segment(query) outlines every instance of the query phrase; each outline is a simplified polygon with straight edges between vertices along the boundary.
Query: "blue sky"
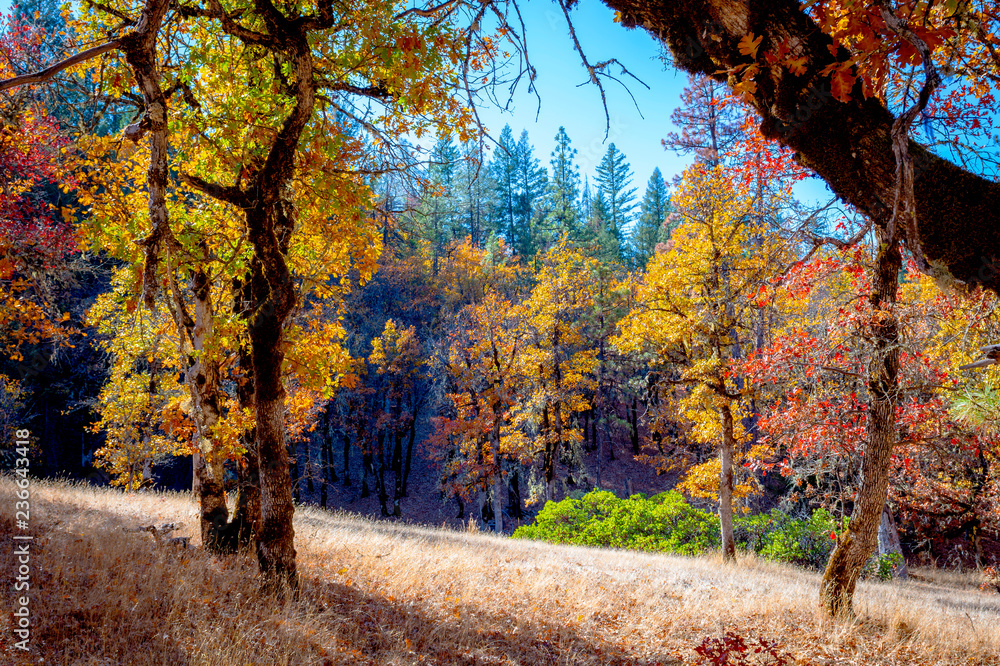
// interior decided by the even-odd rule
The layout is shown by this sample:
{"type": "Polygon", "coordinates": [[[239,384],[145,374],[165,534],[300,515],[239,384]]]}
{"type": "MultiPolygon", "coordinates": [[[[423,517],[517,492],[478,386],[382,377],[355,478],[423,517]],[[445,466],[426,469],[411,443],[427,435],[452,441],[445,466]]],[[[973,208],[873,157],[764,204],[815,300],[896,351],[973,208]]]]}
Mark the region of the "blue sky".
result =
{"type": "MultiPolygon", "coordinates": [[[[597,86],[579,84],[587,80],[587,75],[575,50],[560,6],[551,0],[531,0],[522,4],[530,59],[537,72],[536,84],[541,98],[540,110],[536,99],[523,84],[512,100],[508,111],[486,106],[480,108],[480,117],[495,138],[506,124],[510,124],[516,140],[523,128],[527,130],[537,158],[547,168],[559,126],[564,126],[575,148],[582,178],[588,174],[592,182],[596,167],[612,142],[626,157],[634,174],[632,186],[636,188],[636,201],[640,200],[654,168],[658,166],[669,184],[693,159],[664,150],[660,141],[676,128],[670,120],[671,113],[680,104],[681,94],[688,81],[687,74],[663,63],[660,44],[641,29],[628,30],[613,22],[613,12],[601,3],[592,0],[579,3],[571,14],[579,40],[591,65],[614,57],[650,88],[627,78],[629,93],[615,82],[605,82],[611,130],[605,140],[606,118],[597,86]]],[[[809,179],[796,185],[795,194],[803,201],[826,203],[832,195],[822,180],[809,179]]]]}
{"type": "Polygon", "coordinates": [[[612,81],[605,81],[611,130],[605,140],[606,118],[597,86],[581,85],[588,77],[573,46],[562,11],[556,3],[548,0],[533,0],[522,4],[530,59],[538,74],[536,81],[542,106],[523,84],[514,97],[508,113],[491,106],[480,108],[481,118],[495,138],[506,123],[510,124],[516,139],[523,128],[527,130],[537,158],[547,167],[559,126],[564,126],[575,148],[582,176],[587,173],[592,179],[596,166],[612,142],[624,153],[634,172],[633,184],[640,197],[654,168],[659,167],[669,182],[690,160],[664,151],[660,142],[671,130],[670,113],[678,104],[688,76],[671,68],[667,70],[660,58],[661,48],[642,30],[627,30],[613,22],[613,12],[599,2],[581,2],[571,13],[578,36],[589,61],[594,64],[615,57],[650,88],[624,76],[636,104],[620,85],[612,81]]]}

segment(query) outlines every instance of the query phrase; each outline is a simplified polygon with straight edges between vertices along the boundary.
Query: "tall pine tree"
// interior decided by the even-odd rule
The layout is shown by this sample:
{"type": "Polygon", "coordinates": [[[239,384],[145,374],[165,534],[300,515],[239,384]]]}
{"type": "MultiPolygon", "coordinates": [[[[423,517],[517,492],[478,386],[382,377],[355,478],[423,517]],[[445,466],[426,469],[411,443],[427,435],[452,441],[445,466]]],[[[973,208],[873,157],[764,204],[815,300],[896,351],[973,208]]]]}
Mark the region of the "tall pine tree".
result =
{"type": "Polygon", "coordinates": [[[433,272],[437,274],[438,262],[445,245],[457,235],[456,228],[458,220],[457,208],[458,204],[455,191],[456,174],[458,167],[459,153],[450,138],[440,138],[432,152],[430,165],[428,170],[430,179],[428,197],[424,207],[427,227],[427,239],[431,242],[433,250],[433,272]]]}
{"type": "Polygon", "coordinates": [[[462,145],[456,176],[455,190],[458,194],[458,218],[456,222],[456,236],[463,238],[467,236],[475,246],[479,246],[484,242],[487,229],[487,222],[494,206],[493,192],[494,188],[491,172],[485,166],[484,152],[479,142],[471,140],[462,145]]]}
{"type": "Polygon", "coordinates": [[[520,232],[513,247],[518,254],[526,259],[533,257],[538,248],[547,243],[548,239],[541,232],[539,221],[545,214],[546,195],[548,188],[547,172],[534,155],[534,147],[530,144],[527,131],[522,129],[516,149],[517,188],[516,211],[520,232]]]}
{"type": "Polygon", "coordinates": [[[668,188],[659,168],[655,168],[647,184],[646,190],[640,205],[640,215],[631,235],[631,256],[634,267],[643,268],[651,257],[655,254],[657,244],[669,239],[670,229],[666,226],[670,209],[668,188]]]}
{"type": "Polygon", "coordinates": [[[505,125],[501,133],[490,164],[490,172],[493,182],[494,205],[491,226],[494,234],[503,238],[510,247],[516,250],[523,244],[519,227],[518,184],[518,165],[517,146],[513,139],[512,131],[509,125],[505,125]]]}
{"type": "MultiPolygon", "coordinates": [[[[583,221],[584,228],[591,218],[593,203],[593,197],[589,182],[589,177],[585,175],[584,178],[584,184],[581,196],[580,205],[580,210],[583,221]]],[[[581,233],[586,233],[585,229],[581,233]]]]}
{"type": "Polygon", "coordinates": [[[635,206],[634,200],[636,189],[630,187],[633,175],[624,155],[611,143],[606,154],[598,166],[596,172],[599,189],[599,199],[603,199],[607,210],[603,225],[598,232],[604,255],[610,257],[617,256],[620,262],[623,258],[623,244],[625,229],[631,219],[631,213],[635,206]]]}
{"type": "Polygon", "coordinates": [[[577,206],[580,180],[579,169],[573,160],[578,151],[570,146],[571,141],[562,125],[555,138],[556,145],[551,155],[551,179],[549,185],[549,191],[551,210],[548,216],[548,226],[557,238],[564,234],[572,240],[580,240],[580,216],[577,206]]]}
{"type": "Polygon", "coordinates": [[[703,75],[689,75],[688,84],[682,93],[681,104],[671,115],[672,122],[681,129],[681,133],[672,133],[662,142],[664,147],[684,155],[693,153],[699,162],[711,167],[717,166],[727,154],[732,157],[731,149],[738,138],[740,130],[736,107],[726,103],[729,92],[727,84],[703,75]]]}

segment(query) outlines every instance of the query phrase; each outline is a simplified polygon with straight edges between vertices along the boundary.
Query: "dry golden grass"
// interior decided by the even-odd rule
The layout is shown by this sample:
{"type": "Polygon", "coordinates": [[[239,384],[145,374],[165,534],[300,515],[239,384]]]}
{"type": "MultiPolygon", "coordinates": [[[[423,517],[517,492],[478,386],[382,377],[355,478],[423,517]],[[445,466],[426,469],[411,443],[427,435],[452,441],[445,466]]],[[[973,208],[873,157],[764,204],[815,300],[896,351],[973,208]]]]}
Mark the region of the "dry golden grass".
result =
{"type": "MultiPolygon", "coordinates": [[[[187,495],[143,493],[125,497],[120,492],[33,481],[32,532],[40,536],[33,546],[31,612],[35,624],[29,657],[10,651],[11,626],[4,627],[0,663],[90,664],[537,664],[695,664],[694,646],[725,631],[776,641],[800,664],[1000,664],[1000,596],[975,590],[976,577],[921,572],[926,580],[902,584],[861,584],[857,599],[858,621],[846,623],[823,620],[816,605],[818,575],[750,558],[726,567],[715,557],[687,558],[554,546],[451,531],[369,521],[307,508],[296,512],[296,535],[303,592],[298,602],[282,603],[258,595],[255,563],[247,557],[220,559],[195,549],[156,547],[148,533],[123,533],[122,527],[184,520],[187,534],[195,534],[195,505],[187,495]]],[[[3,543],[0,565],[8,582],[13,576],[12,535],[13,482],[1,478],[3,543]]],[[[4,616],[9,625],[13,604],[9,581],[3,599],[4,616]]]]}

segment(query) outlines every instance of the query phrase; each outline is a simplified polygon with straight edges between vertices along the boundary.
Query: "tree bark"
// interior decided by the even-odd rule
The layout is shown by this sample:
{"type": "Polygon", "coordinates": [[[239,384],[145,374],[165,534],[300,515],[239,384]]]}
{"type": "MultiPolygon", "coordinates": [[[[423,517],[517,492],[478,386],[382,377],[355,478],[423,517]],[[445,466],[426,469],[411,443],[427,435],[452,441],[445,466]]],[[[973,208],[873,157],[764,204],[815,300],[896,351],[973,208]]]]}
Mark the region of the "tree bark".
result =
{"type": "Polygon", "coordinates": [[[877,534],[888,492],[890,455],[897,438],[895,410],[898,401],[899,337],[895,307],[898,289],[898,275],[901,265],[901,256],[897,242],[887,243],[884,234],[880,232],[870,298],[874,314],[872,327],[874,348],[869,365],[869,410],[860,484],[848,527],[838,541],[827,565],[821,585],[821,602],[826,611],[832,616],[848,616],[852,614],[853,593],[862,568],[875,549],[877,534]]]}
{"type": "Polygon", "coordinates": [[[521,502],[519,472],[516,468],[512,473],[510,481],[508,485],[508,505],[512,517],[519,522],[523,517],[523,513],[521,507],[521,502]]]}
{"type": "Polygon", "coordinates": [[[293,501],[297,503],[301,503],[301,481],[303,474],[303,469],[300,463],[298,446],[297,442],[292,441],[287,444],[289,459],[289,473],[291,481],[293,501]]]}
{"type": "Polygon", "coordinates": [[[194,304],[193,321],[186,313],[178,291],[171,277],[172,310],[181,338],[181,356],[190,363],[184,375],[191,401],[190,415],[195,425],[195,444],[200,453],[195,459],[195,474],[198,479],[202,544],[211,552],[227,551],[224,534],[228,525],[229,517],[224,486],[224,456],[215,447],[214,431],[220,419],[220,386],[218,360],[210,357],[207,345],[213,334],[214,312],[211,295],[212,281],[201,267],[193,272],[190,286],[194,304]],[[185,334],[190,337],[192,352],[188,353],[184,339],[185,334]]]}
{"type": "Polygon", "coordinates": [[[396,402],[392,436],[393,440],[393,447],[391,459],[391,467],[394,473],[393,517],[401,517],[401,500],[404,492],[403,463],[403,448],[402,444],[403,430],[401,426],[401,417],[402,413],[401,398],[397,397],[396,402]]]}
{"type": "Polygon", "coordinates": [[[230,532],[233,536],[234,547],[238,549],[256,549],[261,523],[260,480],[258,458],[254,444],[255,438],[252,432],[241,438],[247,448],[240,466],[237,470],[237,489],[234,504],[234,513],[230,525],[230,532]]]}
{"type": "Polygon", "coordinates": [[[409,424],[408,435],[403,471],[402,482],[402,497],[408,497],[408,479],[410,474],[412,462],[412,457],[415,440],[417,409],[415,405],[409,424]]]}
{"type": "MultiPolygon", "coordinates": [[[[762,66],[749,101],[760,115],[763,134],[793,149],[799,162],[821,176],[836,194],[865,213],[879,226],[885,228],[893,215],[896,189],[896,161],[891,144],[892,114],[875,98],[865,99],[858,80],[845,103],[832,96],[829,75],[821,73],[826,66],[847,61],[850,56],[844,47],[831,52],[832,42],[794,0],[775,0],[765,3],[748,0],[604,0],[609,7],[621,13],[621,23],[627,27],[640,26],[669,46],[676,64],[687,71],[734,83],[727,70],[753,61],[739,52],[739,40],[751,33],[762,38],[756,61],[763,64],[766,52],[777,54],[780,47],[791,46],[806,62],[806,71],[797,77],[781,66],[762,66]]],[[[908,151],[914,162],[915,224],[906,226],[906,245],[928,261],[920,269],[947,284],[983,285],[996,292],[1000,286],[1000,185],[952,165],[911,140],[908,151]]]]}
{"type": "Polygon", "coordinates": [[[502,476],[498,471],[494,478],[492,500],[494,519],[494,531],[498,534],[502,534],[504,529],[503,520],[503,512],[502,508],[503,504],[504,484],[502,476]]]}
{"type": "Polygon", "coordinates": [[[253,358],[253,382],[256,413],[255,428],[256,450],[259,458],[261,522],[257,546],[258,562],[268,590],[277,592],[286,587],[294,591],[298,588],[292,520],[294,512],[288,450],[285,435],[285,391],[282,375],[284,353],[282,338],[286,319],[294,306],[294,293],[291,277],[280,253],[267,252],[270,266],[265,268],[264,261],[254,260],[255,304],[259,304],[250,324],[250,339],[253,358]]]}
{"type": "Polygon", "coordinates": [[[374,465],[372,470],[375,478],[377,496],[379,500],[382,517],[389,517],[390,513],[388,507],[389,496],[385,481],[385,477],[388,466],[386,462],[385,447],[385,433],[382,431],[378,434],[376,454],[374,457],[374,465]]]}
{"type": "Polygon", "coordinates": [[[327,509],[328,495],[328,483],[331,482],[331,472],[333,476],[332,482],[336,480],[335,474],[331,461],[331,424],[330,411],[333,405],[328,403],[324,418],[324,427],[321,445],[320,504],[321,508],[327,509]]]}
{"type": "Polygon", "coordinates": [[[350,487],[351,483],[350,470],[350,439],[346,429],[343,434],[343,451],[344,473],[343,485],[346,487],[350,487]]]}
{"type": "Polygon", "coordinates": [[[192,455],[192,494],[194,498],[200,501],[200,483],[198,469],[200,464],[200,453],[196,450],[192,455]]]}
{"type": "Polygon", "coordinates": [[[488,493],[484,490],[477,491],[476,504],[476,510],[473,520],[478,530],[481,530],[484,525],[488,511],[487,512],[488,506],[488,493]]]}
{"type": "MultiPolygon", "coordinates": [[[[245,450],[241,463],[237,469],[237,489],[234,505],[234,514],[230,526],[236,549],[256,549],[261,523],[259,460],[256,446],[256,438],[254,429],[240,435],[240,442],[245,450]]],[[[239,344],[239,365],[244,381],[237,383],[237,398],[241,409],[254,410],[253,378],[253,364],[251,351],[246,344],[239,344]]],[[[245,322],[249,320],[252,275],[246,280],[233,280],[232,290],[234,314],[245,322]]]]}
{"type": "Polygon", "coordinates": [[[545,496],[546,502],[554,500],[555,488],[554,480],[555,470],[555,446],[552,440],[552,435],[549,416],[549,406],[547,403],[543,406],[541,430],[545,437],[545,444],[543,456],[543,470],[545,477],[545,496]]]}
{"type": "Polygon", "coordinates": [[[503,515],[502,511],[504,486],[500,447],[500,421],[498,417],[495,422],[491,435],[493,466],[493,480],[492,499],[494,519],[494,531],[499,534],[503,532],[503,515]]]}
{"type": "Polygon", "coordinates": [[[733,527],[733,491],[734,487],[733,464],[733,457],[735,449],[734,423],[730,403],[725,401],[719,410],[722,423],[723,437],[720,452],[719,509],[721,531],[721,548],[724,562],[735,561],[736,554],[733,527]]]}
{"type": "Polygon", "coordinates": [[[640,441],[638,427],[638,397],[633,395],[629,411],[630,435],[633,454],[635,456],[640,455],[640,441]]]}
{"type": "MultiPolygon", "coordinates": [[[[596,460],[595,464],[596,468],[595,474],[596,480],[596,487],[599,488],[603,487],[603,480],[602,476],[603,468],[603,448],[599,439],[596,427],[596,419],[592,419],[593,440],[596,451],[596,460]]],[[[591,413],[593,413],[593,409],[590,409],[591,413]]]]}
{"type": "Polygon", "coordinates": [[[149,132],[150,160],[147,172],[148,212],[151,228],[149,235],[138,243],[145,249],[146,260],[143,272],[142,298],[145,305],[152,310],[158,289],[160,253],[164,249],[173,250],[179,248],[171,230],[166,202],[166,192],[168,184],[168,150],[167,99],[162,88],[157,59],[157,41],[163,21],[172,3],[167,0],[148,0],[134,29],[118,40],[119,46],[132,70],[142,95],[144,112],[141,122],[126,129],[126,135],[136,142],[142,134],[149,132]]]}

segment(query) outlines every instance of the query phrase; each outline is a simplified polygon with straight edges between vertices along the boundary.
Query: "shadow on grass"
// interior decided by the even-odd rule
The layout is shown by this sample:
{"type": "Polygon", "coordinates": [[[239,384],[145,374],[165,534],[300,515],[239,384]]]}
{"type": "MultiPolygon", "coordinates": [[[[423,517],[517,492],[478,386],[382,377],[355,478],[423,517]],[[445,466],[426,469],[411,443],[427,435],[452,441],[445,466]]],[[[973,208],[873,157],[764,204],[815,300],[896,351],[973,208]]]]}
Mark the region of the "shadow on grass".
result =
{"type": "Polygon", "coordinates": [[[303,580],[302,603],[312,608],[316,620],[327,626],[336,627],[343,651],[325,663],[359,663],[349,661],[363,656],[365,663],[419,663],[467,666],[494,664],[602,664],[624,666],[681,663],[669,657],[651,660],[630,655],[621,647],[598,641],[562,624],[531,622],[513,614],[489,614],[470,604],[453,604],[450,617],[431,616],[419,608],[418,600],[396,599],[368,594],[352,586],[306,576],[303,580]]]}
{"type": "Polygon", "coordinates": [[[15,553],[15,548],[28,544],[28,589],[3,595],[0,610],[6,618],[12,618],[17,596],[25,596],[29,600],[30,630],[26,652],[13,647],[13,626],[9,627],[0,640],[0,664],[123,664],[142,663],[187,664],[187,656],[174,641],[153,626],[139,632],[127,620],[136,612],[155,615],[168,613],[167,599],[140,595],[143,590],[126,580],[99,601],[92,584],[101,565],[112,557],[131,554],[129,569],[154,565],[160,558],[151,552],[135,557],[135,545],[142,537],[149,538],[149,552],[153,549],[152,539],[148,534],[134,535],[122,533],[120,528],[136,526],[111,514],[102,513],[103,528],[94,537],[64,531],[34,519],[28,531],[16,530],[10,516],[0,515],[0,571],[17,572],[23,556],[15,553]],[[114,548],[114,531],[130,544],[119,549],[114,548]],[[14,535],[31,534],[32,541],[15,540],[14,535]],[[155,603],[156,608],[138,607],[155,603]]]}
{"type": "MultiPolygon", "coordinates": [[[[279,664],[319,666],[338,664],[432,664],[461,666],[563,664],[632,666],[679,663],[671,658],[651,659],[630,654],[625,647],[587,635],[581,627],[519,616],[516,609],[488,612],[471,602],[432,606],[420,597],[393,598],[322,578],[323,570],[300,569],[303,589],[300,601],[284,605],[257,593],[256,567],[252,556],[216,557],[197,549],[157,547],[148,533],[123,533],[122,528],[136,528],[135,520],[96,510],[82,515],[78,507],[55,500],[45,500],[52,525],[33,524],[31,571],[32,650],[26,655],[10,650],[13,594],[3,595],[0,610],[8,620],[0,656],[0,664],[128,664],[212,665],[279,664]]],[[[0,571],[16,571],[12,516],[0,515],[0,571]]]]}

